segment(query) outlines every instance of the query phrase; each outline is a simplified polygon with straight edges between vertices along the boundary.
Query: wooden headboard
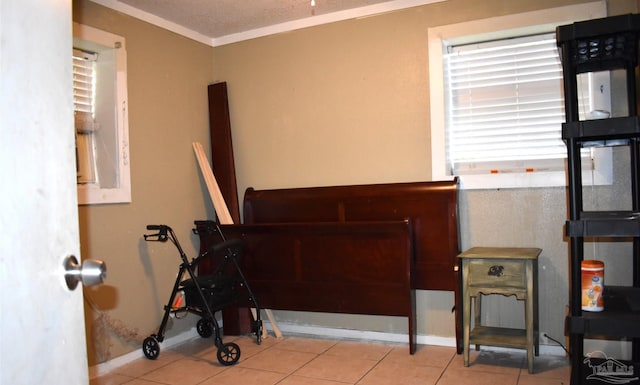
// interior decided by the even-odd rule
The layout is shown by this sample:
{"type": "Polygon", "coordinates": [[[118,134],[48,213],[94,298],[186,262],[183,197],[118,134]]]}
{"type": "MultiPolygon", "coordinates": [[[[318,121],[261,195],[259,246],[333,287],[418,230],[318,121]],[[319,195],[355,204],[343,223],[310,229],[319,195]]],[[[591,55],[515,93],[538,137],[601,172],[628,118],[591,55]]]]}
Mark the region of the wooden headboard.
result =
{"type": "MultiPolygon", "coordinates": [[[[220,226],[225,237],[244,239],[247,244],[241,267],[261,306],[274,309],[399,316],[407,317],[410,353],[415,352],[416,332],[415,289],[458,291],[457,274],[455,268],[459,252],[457,214],[457,181],[342,186],[267,190],[246,189],[244,200],[244,224],[220,226]]],[[[223,311],[225,334],[248,333],[247,311],[223,311]]],[[[212,221],[195,221],[196,228],[201,240],[201,253],[220,240],[212,221]]],[[[208,269],[203,261],[201,273],[208,269]]]]}
{"type": "Polygon", "coordinates": [[[311,222],[311,223],[330,222],[379,221],[410,219],[414,240],[415,258],[413,276],[413,285],[414,289],[457,291],[457,256],[460,252],[459,246],[457,197],[458,179],[448,181],[380,184],[260,190],[248,188],[244,196],[244,224],[251,224],[311,222]]]}
{"type": "MultiPolygon", "coordinates": [[[[271,309],[396,316],[407,317],[410,353],[414,353],[416,344],[416,325],[415,297],[411,282],[413,256],[411,228],[408,219],[400,221],[270,223],[266,224],[230,225],[220,225],[221,232],[228,239],[244,239],[247,245],[238,263],[256,297],[258,306],[271,309]]],[[[223,309],[225,334],[242,334],[248,332],[247,312],[223,309]],[[232,326],[235,333],[228,332],[232,326]]],[[[213,221],[195,221],[196,229],[201,238],[201,249],[218,244],[220,237],[213,221]]],[[[204,261],[214,262],[214,266],[221,266],[221,261],[212,256],[204,261]]],[[[239,298],[240,305],[256,307],[256,303],[248,303],[239,298]]],[[[199,268],[206,268],[202,261],[199,268]]]]}

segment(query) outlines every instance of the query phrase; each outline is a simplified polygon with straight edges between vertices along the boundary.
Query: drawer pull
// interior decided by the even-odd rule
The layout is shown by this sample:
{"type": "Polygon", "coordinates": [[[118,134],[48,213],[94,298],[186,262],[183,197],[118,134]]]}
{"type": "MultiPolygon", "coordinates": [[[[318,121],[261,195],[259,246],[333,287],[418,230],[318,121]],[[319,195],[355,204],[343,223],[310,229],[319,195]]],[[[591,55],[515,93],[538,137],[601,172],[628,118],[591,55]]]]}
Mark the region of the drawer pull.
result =
{"type": "Polygon", "coordinates": [[[487,275],[490,276],[500,277],[503,275],[504,267],[500,265],[495,265],[490,267],[488,272],[487,275]]]}

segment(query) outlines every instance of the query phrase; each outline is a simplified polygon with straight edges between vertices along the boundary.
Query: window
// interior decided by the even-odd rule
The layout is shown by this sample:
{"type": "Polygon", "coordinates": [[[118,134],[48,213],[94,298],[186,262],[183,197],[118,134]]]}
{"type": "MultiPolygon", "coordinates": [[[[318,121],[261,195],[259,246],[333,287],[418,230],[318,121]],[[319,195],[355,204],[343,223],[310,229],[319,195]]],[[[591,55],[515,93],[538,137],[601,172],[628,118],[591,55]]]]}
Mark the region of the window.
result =
{"type": "Polygon", "coordinates": [[[76,137],[76,150],[77,180],[78,184],[93,184],[97,183],[96,172],[94,133],[97,125],[94,120],[95,101],[95,73],[97,54],[77,49],[73,49],[74,99],[74,110],[76,137]]]}
{"type": "Polygon", "coordinates": [[[447,150],[448,168],[456,175],[476,173],[492,173],[547,169],[564,170],[562,160],[566,155],[566,148],[561,139],[560,128],[564,118],[562,86],[562,69],[553,33],[487,42],[447,47],[449,52],[444,55],[447,150]]]}
{"type": "MultiPolygon", "coordinates": [[[[598,2],[433,28],[429,30],[429,41],[432,132],[432,174],[434,180],[460,175],[463,188],[488,188],[562,186],[566,185],[565,166],[566,148],[561,138],[561,125],[564,120],[564,107],[562,95],[562,72],[554,35],[555,27],[576,20],[604,16],[604,3],[598,2]],[[542,25],[530,25],[541,20],[552,22],[542,25]]],[[[592,171],[584,173],[586,183],[611,183],[611,150],[593,147],[582,153],[590,159],[582,163],[592,171]]]]}
{"type": "Polygon", "coordinates": [[[125,39],[119,36],[80,24],[74,24],[73,31],[74,35],[72,52],[74,75],[74,104],[76,140],[78,197],[79,204],[99,204],[131,202],[128,133],[128,116],[125,39]]]}

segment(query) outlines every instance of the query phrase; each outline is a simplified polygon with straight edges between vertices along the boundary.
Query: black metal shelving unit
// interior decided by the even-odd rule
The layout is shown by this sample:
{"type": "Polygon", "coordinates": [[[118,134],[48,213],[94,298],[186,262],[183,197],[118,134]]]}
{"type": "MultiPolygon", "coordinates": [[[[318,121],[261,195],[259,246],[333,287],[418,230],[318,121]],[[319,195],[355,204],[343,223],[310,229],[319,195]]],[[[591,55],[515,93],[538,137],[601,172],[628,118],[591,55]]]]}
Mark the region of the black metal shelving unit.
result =
{"type": "Polygon", "coordinates": [[[568,174],[569,218],[566,224],[566,233],[570,240],[570,307],[566,325],[570,339],[571,367],[571,384],[602,384],[602,378],[594,377],[596,364],[608,364],[610,369],[607,373],[618,370],[618,374],[609,375],[609,379],[629,379],[634,384],[639,383],[640,369],[640,118],[638,114],[637,86],[638,66],[638,49],[640,33],[640,15],[631,14],[581,22],[558,27],[556,31],[556,39],[561,52],[563,69],[566,123],[562,126],[562,136],[568,150],[568,174]],[[584,211],[581,160],[581,147],[593,144],[602,146],[623,145],[629,148],[631,191],[632,203],[628,211],[584,211]],[[633,244],[633,286],[605,286],[604,295],[605,310],[601,312],[581,311],[581,264],[584,253],[584,241],[586,237],[609,237],[629,239],[633,244]],[[626,85],[628,116],[596,120],[579,120],[577,76],[581,73],[624,70],[626,75],[626,85]],[[632,339],[632,361],[608,360],[585,360],[584,337],[594,336],[632,339]]]}

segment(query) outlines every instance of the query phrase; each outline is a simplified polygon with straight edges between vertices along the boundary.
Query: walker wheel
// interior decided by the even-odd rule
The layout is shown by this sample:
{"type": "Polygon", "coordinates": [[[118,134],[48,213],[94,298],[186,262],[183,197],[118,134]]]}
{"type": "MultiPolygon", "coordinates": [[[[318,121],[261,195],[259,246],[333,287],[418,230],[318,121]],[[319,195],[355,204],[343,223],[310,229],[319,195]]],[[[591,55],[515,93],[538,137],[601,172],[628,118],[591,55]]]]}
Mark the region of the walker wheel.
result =
{"type": "Polygon", "coordinates": [[[217,354],[217,358],[220,364],[225,366],[229,366],[237,363],[240,357],[240,347],[234,343],[230,342],[224,344],[218,349],[217,354]]]}
{"type": "Polygon", "coordinates": [[[149,359],[154,360],[159,356],[160,350],[159,344],[154,335],[146,338],[143,342],[143,352],[145,356],[149,359]]]}
{"type": "Polygon", "coordinates": [[[197,331],[199,335],[203,338],[207,338],[212,336],[213,332],[212,322],[206,319],[202,318],[197,322],[197,331]]]}

